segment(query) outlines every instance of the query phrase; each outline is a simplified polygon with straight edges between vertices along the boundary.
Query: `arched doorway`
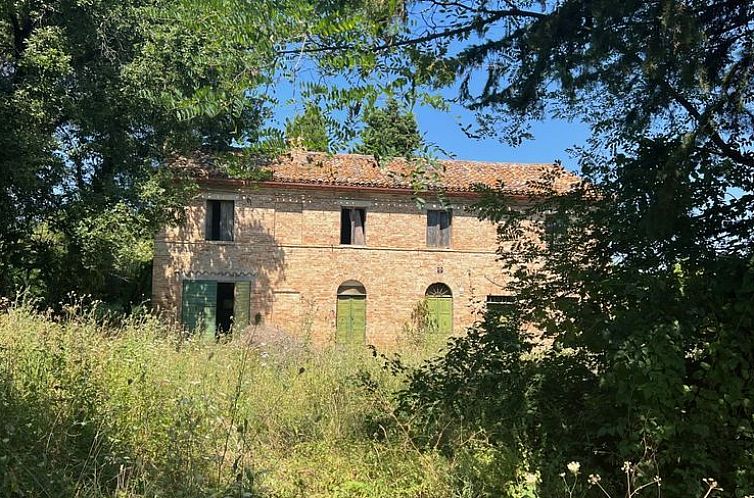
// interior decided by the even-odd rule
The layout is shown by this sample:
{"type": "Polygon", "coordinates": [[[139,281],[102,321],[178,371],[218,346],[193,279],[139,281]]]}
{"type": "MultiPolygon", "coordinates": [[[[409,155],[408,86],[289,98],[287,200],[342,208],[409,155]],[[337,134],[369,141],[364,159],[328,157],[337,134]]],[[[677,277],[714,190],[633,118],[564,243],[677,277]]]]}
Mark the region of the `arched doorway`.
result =
{"type": "Polygon", "coordinates": [[[338,287],[337,294],[336,319],[336,343],[343,344],[365,344],[366,328],[366,290],[362,284],[355,280],[349,280],[344,282],[338,287]]]}
{"type": "Polygon", "coordinates": [[[452,333],[453,327],[453,302],[452,293],[449,287],[442,283],[433,283],[427,289],[425,294],[428,310],[435,329],[438,333],[447,334],[452,333]]]}

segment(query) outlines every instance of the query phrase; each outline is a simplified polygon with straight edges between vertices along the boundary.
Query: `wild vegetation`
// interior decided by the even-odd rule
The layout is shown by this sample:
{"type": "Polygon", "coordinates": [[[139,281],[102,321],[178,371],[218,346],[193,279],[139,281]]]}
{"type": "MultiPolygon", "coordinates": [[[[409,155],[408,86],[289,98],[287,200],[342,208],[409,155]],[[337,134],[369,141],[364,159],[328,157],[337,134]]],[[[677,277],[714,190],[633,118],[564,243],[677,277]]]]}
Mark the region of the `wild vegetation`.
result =
{"type": "MultiPolygon", "coordinates": [[[[185,188],[162,167],[167,156],[200,146],[257,152],[282,141],[283,131],[266,129],[271,88],[280,76],[297,82],[308,116],[289,128],[315,147],[349,151],[364,122],[388,122],[378,108],[401,112],[417,104],[446,106],[437,90],[453,87],[471,117],[469,136],[494,135],[514,145],[530,137],[531,122],[550,117],[583,121],[593,131],[588,143],[573,150],[586,184],[568,196],[555,192],[522,210],[494,190],[483,192],[478,214],[499,224],[501,265],[516,276],[507,290],[516,297],[514,316],[507,321],[489,319],[450,345],[445,356],[418,366],[403,359],[383,358],[386,368],[333,353],[306,353],[302,359],[264,358],[237,343],[211,344],[182,340],[144,316],[113,327],[75,315],[61,321],[15,307],[2,314],[2,492],[20,495],[192,495],[250,493],[290,496],[524,496],[633,495],[655,491],[672,498],[723,492],[736,497],[754,494],[754,334],[754,108],[754,5],[748,0],[625,0],[321,1],[247,2],[238,0],[56,1],[27,0],[0,6],[0,237],[0,293],[11,296],[25,288],[61,312],[60,297],[72,289],[92,293],[112,304],[138,301],[140,276],[148,275],[151,231],[162,223],[176,222],[185,188]],[[547,224],[558,229],[545,246],[522,236],[547,224]],[[536,348],[526,333],[531,323],[546,334],[550,349],[536,348]],[[314,80],[295,79],[304,68],[317,71],[314,80]]],[[[416,146],[415,137],[402,137],[391,151],[416,146]]],[[[400,128],[413,133],[410,114],[400,128]]],[[[364,135],[382,143],[383,132],[364,135]]]]}
{"type": "MultiPolygon", "coordinates": [[[[116,325],[91,309],[83,309],[78,305],[66,305],[66,318],[55,319],[38,314],[26,306],[12,307],[0,313],[0,396],[0,496],[73,496],[92,497],[183,496],[276,496],[280,497],[353,496],[374,497],[453,496],[454,474],[467,463],[454,461],[436,451],[419,451],[407,433],[407,427],[392,414],[389,393],[399,387],[401,379],[386,371],[367,349],[314,351],[302,346],[284,349],[264,344],[251,345],[249,335],[222,342],[187,340],[149,315],[133,314],[116,325]]],[[[421,355],[415,347],[407,357],[417,361],[421,355]]]]}

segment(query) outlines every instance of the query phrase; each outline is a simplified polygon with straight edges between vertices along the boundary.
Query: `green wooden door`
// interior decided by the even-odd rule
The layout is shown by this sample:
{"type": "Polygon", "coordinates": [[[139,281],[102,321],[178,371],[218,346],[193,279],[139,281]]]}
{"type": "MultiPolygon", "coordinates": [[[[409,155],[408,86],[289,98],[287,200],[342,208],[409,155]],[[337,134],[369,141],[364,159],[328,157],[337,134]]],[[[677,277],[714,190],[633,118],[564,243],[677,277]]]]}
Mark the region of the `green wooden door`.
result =
{"type": "Polygon", "coordinates": [[[452,333],[453,325],[453,299],[449,296],[427,296],[427,304],[429,312],[437,332],[444,334],[448,334],[452,333]]]}
{"type": "Polygon", "coordinates": [[[240,281],[235,283],[235,287],[233,325],[236,332],[240,332],[250,324],[250,296],[251,282],[247,281],[240,281]]]}
{"type": "Polygon", "coordinates": [[[336,343],[343,344],[364,344],[366,332],[366,300],[364,296],[340,296],[337,298],[336,321],[336,343]]]}
{"type": "Polygon", "coordinates": [[[182,307],[182,322],[185,328],[192,332],[200,333],[215,337],[216,329],[217,282],[206,280],[183,280],[182,307]]]}

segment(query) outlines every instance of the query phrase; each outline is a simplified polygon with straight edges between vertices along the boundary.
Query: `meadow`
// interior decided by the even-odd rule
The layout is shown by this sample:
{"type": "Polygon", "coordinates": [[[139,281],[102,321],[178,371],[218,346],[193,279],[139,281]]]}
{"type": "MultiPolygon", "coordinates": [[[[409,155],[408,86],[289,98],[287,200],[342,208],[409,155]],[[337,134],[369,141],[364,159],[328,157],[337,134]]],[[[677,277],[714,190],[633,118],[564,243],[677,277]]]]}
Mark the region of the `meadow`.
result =
{"type": "MultiPolygon", "coordinates": [[[[36,313],[29,306],[9,306],[0,317],[0,496],[154,497],[163,496],[316,497],[444,497],[465,494],[457,479],[459,461],[430,448],[417,448],[410,437],[410,420],[395,416],[391,395],[403,385],[402,376],[386,370],[384,359],[365,348],[342,350],[305,347],[267,351],[264,344],[251,345],[243,336],[220,342],[187,339],[146,313],[118,320],[118,324],[73,306],[64,318],[36,313]]],[[[403,350],[402,361],[412,364],[429,355],[428,349],[413,347],[403,350]]]]}

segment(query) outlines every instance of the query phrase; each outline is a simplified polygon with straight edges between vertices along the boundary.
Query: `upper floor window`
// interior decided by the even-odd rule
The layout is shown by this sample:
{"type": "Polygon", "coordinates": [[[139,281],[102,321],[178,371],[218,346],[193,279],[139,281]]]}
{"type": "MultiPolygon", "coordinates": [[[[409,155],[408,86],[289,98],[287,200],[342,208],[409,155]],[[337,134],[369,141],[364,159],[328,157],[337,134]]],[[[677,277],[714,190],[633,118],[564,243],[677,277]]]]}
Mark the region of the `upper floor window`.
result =
{"type": "Polygon", "coordinates": [[[450,247],[451,239],[452,212],[448,210],[427,210],[427,247],[442,247],[446,248],[450,247]]]}
{"type": "Polygon", "coordinates": [[[566,220],[560,215],[556,213],[546,213],[544,221],[544,231],[545,241],[549,244],[554,245],[563,242],[566,235],[567,226],[566,225],[566,220]]]}
{"type": "Polygon", "coordinates": [[[346,245],[365,245],[365,234],[366,210],[362,208],[343,207],[341,211],[341,224],[340,243],[346,245]]]}
{"type": "Polygon", "coordinates": [[[234,213],[234,201],[220,200],[206,200],[205,240],[223,241],[233,241],[234,213]]]}

